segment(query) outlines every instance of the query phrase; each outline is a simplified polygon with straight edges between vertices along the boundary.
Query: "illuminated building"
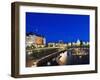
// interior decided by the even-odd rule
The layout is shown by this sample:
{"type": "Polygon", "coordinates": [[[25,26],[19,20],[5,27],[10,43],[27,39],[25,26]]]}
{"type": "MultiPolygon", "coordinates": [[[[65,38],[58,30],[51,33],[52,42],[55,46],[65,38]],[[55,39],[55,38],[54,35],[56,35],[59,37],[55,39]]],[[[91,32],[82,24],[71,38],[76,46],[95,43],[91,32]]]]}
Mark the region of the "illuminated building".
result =
{"type": "Polygon", "coordinates": [[[80,46],[81,43],[80,40],[77,40],[77,44],[76,42],[77,46],[80,46]]]}
{"type": "Polygon", "coordinates": [[[46,44],[46,40],[43,36],[32,33],[30,33],[26,35],[26,46],[28,46],[35,45],[33,46],[38,47],[42,46],[42,48],[44,44],[45,45],[46,44]]]}

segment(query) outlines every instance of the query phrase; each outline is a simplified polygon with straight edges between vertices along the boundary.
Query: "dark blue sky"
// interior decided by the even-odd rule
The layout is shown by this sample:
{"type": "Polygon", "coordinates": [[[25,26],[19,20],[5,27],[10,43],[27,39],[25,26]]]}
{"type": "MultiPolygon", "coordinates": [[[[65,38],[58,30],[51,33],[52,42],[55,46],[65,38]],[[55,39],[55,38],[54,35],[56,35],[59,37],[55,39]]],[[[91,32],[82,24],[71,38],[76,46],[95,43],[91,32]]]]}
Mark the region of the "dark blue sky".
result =
{"type": "Polygon", "coordinates": [[[79,39],[83,41],[89,41],[89,15],[81,15],[65,14],[59,14],[43,13],[39,13],[27,12],[26,15],[26,33],[33,32],[37,33],[44,36],[45,37],[47,42],[56,42],[60,40],[63,40],[65,42],[74,42],[78,40],[76,39],[79,39]]]}

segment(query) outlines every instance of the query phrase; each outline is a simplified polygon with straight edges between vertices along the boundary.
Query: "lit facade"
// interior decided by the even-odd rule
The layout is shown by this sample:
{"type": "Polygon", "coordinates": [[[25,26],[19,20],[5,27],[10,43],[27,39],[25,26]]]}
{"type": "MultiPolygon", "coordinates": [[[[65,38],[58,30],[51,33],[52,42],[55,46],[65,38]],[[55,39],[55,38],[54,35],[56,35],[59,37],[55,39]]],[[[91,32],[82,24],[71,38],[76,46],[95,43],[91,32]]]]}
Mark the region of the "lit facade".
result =
{"type": "Polygon", "coordinates": [[[35,42],[36,35],[28,35],[30,36],[26,36],[26,46],[30,46],[36,43],[35,42]]]}
{"type": "Polygon", "coordinates": [[[43,39],[43,37],[37,36],[36,35],[35,42],[37,45],[43,45],[44,44],[43,39]]]}
{"type": "Polygon", "coordinates": [[[44,44],[45,46],[46,42],[46,39],[43,37],[38,35],[32,34],[30,34],[26,36],[26,46],[28,46],[35,45],[33,46],[38,47],[42,45],[42,48],[44,44]]]}

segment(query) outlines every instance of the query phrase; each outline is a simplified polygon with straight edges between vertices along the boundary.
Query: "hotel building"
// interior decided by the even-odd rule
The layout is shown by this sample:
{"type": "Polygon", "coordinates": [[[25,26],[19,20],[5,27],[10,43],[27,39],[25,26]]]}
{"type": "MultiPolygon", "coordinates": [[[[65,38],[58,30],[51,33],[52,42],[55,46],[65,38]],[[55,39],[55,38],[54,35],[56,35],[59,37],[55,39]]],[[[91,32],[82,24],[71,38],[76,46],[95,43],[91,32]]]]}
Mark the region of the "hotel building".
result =
{"type": "Polygon", "coordinates": [[[45,43],[46,45],[46,40],[43,36],[32,33],[30,33],[26,35],[26,47],[29,46],[34,45],[36,47],[44,47],[45,43]]]}

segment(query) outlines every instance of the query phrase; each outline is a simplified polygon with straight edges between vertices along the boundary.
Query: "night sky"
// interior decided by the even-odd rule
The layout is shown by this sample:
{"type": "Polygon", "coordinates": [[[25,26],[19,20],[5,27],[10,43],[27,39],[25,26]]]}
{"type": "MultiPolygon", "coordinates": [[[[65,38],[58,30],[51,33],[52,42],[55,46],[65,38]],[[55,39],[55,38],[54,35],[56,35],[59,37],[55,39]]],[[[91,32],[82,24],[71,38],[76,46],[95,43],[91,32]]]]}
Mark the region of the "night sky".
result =
{"type": "Polygon", "coordinates": [[[60,14],[56,13],[58,14],[48,13],[40,13],[26,12],[26,33],[30,33],[31,32],[39,34],[44,36],[45,37],[47,42],[59,42],[57,41],[62,40],[64,42],[76,42],[77,40],[77,39],[87,42],[85,41],[89,41],[89,17],[90,19],[89,15],[81,15],[65,14],[60,14]]]}

